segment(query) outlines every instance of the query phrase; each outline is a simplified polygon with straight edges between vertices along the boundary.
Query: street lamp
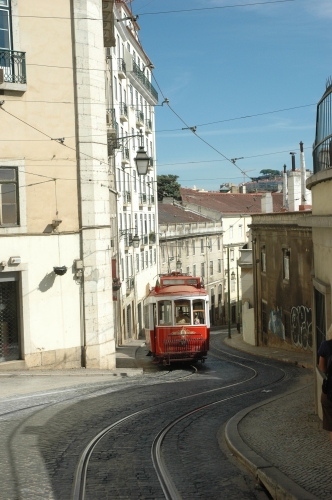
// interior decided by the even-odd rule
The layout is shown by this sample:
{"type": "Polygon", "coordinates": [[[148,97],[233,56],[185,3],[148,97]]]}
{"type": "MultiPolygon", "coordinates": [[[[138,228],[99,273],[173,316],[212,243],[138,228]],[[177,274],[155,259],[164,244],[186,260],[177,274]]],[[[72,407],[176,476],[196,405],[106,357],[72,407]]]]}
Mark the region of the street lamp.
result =
{"type": "Polygon", "coordinates": [[[139,175],[145,175],[147,174],[150,163],[150,157],[149,157],[144,149],[144,146],[139,146],[136,157],[134,159],[136,166],[138,174],[139,175]]]}
{"type": "Polygon", "coordinates": [[[138,248],[139,248],[140,243],[140,239],[138,235],[136,233],[135,235],[132,239],[132,244],[133,248],[137,249],[138,248]]]}
{"type": "Polygon", "coordinates": [[[231,276],[231,280],[235,280],[235,273],[236,272],[232,271],[231,276]]]}
{"type": "Polygon", "coordinates": [[[176,267],[177,271],[180,271],[181,269],[182,263],[180,259],[179,258],[176,262],[176,267]]]}

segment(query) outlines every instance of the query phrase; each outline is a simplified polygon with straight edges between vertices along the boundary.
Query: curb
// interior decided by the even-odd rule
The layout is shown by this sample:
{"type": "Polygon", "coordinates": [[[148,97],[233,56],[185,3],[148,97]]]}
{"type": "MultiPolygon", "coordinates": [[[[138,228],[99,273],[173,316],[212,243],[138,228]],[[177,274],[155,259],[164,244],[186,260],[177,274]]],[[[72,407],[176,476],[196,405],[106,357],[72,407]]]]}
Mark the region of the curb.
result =
{"type": "Polygon", "coordinates": [[[223,341],[227,346],[240,352],[243,352],[252,355],[257,356],[276,361],[279,361],[298,366],[302,367],[306,369],[313,369],[313,367],[312,363],[303,361],[305,362],[295,360],[288,357],[278,356],[279,357],[272,356],[266,353],[265,354],[260,352],[254,352],[254,353],[246,349],[245,346],[241,346],[235,345],[230,342],[228,342],[228,338],[225,338],[223,341]]]}
{"type": "Polygon", "coordinates": [[[227,422],[224,433],[226,442],[229,448],[237,459],[248,468],[251,473],[262,483],[269,492],[274,500],[320,500],[316,496],[310,493],[305,490],[250,448],[243,440],[238,430],[238,425],[248,413],[260,407],[299,391],[305,388],[306,386],[296,389],[254,405],[241,411],[235,415],[227,422]]]}

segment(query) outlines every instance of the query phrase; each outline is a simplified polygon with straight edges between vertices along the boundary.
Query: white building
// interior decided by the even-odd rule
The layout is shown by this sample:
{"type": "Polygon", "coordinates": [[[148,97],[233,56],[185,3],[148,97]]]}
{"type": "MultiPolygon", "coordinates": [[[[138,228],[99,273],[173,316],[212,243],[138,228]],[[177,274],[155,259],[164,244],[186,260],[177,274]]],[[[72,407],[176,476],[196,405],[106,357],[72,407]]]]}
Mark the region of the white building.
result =
{"type": "Polygon", "coordinates": [[[121,344],[132,338],[137,338],[144,327],[144,300],[150,288],[156,282],[158,253],[157,254],[158,236],[156,229],[158,223],[157,219],[155,125],[154,107],[158,101],[158,94],[152,83],[152,64],[140,43],[138,36],[139,27],[126,3],[120,0],[116,0],[114,8],[115,22],[114,28],[115,46],[107,50],[108,130],[109,153],[112,164],[110,179],[110,192],[113,197],[112,205],[116,213],[117,226],[113,227],[113,262],[115,278],[114,283],[114,313],[116,317],[116,343],[121,344]],[[146,176],[138,176],[134,159],[139,146],[143,146],[150,159],[150,167],[146,176]],[[133,244],[136,235],[140,239],[137,249],[133,244]]]}
{"type": "Polygon", "coordinates": [[[179,271],[189,275],[202,277],[205,288],[209,294],[210,319],[212,323],[222,321],[223,282],[222,239],[222,225],[220,221],[216,222],[209,218],[184,209],[178,204],[170,203],[168,199],[163,198],[164,203],[159,203],[158,207],[159,221],[160,261],[161,275],[174,271],[179,271]]]}

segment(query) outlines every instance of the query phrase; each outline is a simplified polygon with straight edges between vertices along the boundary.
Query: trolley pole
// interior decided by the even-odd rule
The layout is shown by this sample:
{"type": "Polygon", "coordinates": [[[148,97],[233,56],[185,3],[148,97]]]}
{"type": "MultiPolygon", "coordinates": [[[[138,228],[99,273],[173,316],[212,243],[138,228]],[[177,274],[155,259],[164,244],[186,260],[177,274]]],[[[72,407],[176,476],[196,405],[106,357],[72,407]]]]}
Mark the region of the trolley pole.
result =
{"type": "Polygon", "coordinates": [[[231,338],[231,311],[230,292],[230,250],[228,245],[227,250],[227,266],[228,270],[227,274],[228,292],[228,338],[231,338]]]}

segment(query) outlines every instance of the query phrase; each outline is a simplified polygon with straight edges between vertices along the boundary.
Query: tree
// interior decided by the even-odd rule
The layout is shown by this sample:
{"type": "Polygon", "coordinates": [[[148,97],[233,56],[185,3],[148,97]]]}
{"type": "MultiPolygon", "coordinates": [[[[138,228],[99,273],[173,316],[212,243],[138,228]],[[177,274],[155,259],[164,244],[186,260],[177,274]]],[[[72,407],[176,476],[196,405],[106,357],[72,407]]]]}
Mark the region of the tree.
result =
{"type": "Polygon", "coordinates": [[[181,200],[180,189],[181,185],[177,181],[179,176],[170,174],[166,175],[157,175],[157,181],[158,201],[162,201],[164,196],[168,197],[172,197],[177,200],[181,200]]]}
{"type": "Polygon", "coordinates": [[[264,169],[259,172],[264,175],[279,176],[281,175],[281,172],[278,170],[268,169],[264,169]]]}

